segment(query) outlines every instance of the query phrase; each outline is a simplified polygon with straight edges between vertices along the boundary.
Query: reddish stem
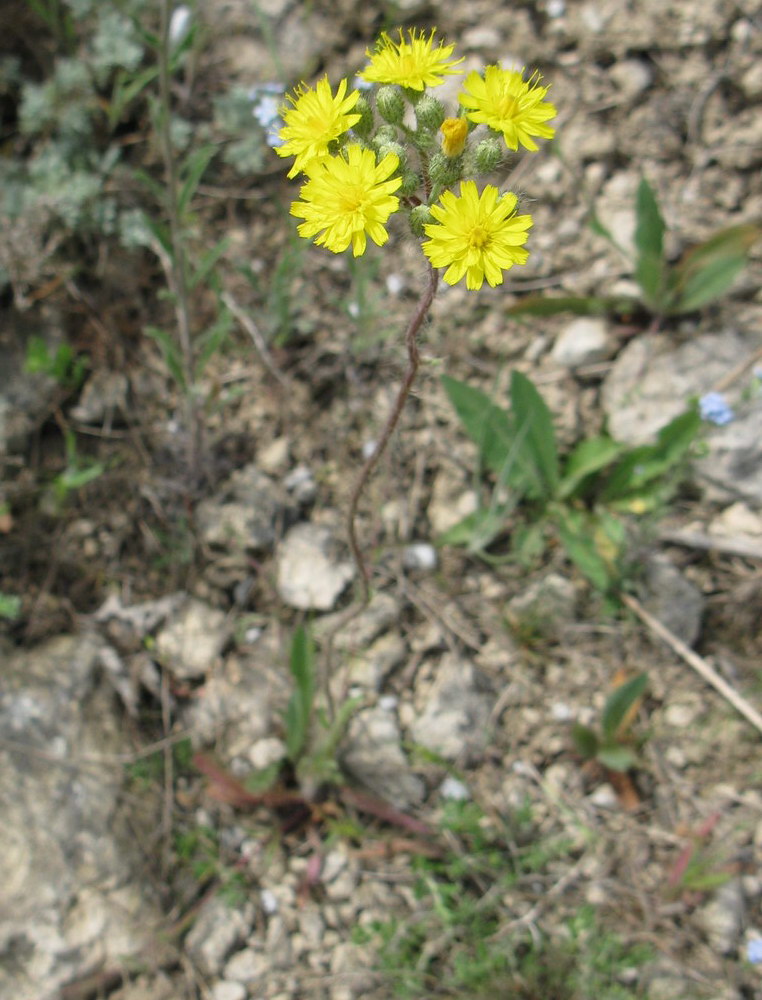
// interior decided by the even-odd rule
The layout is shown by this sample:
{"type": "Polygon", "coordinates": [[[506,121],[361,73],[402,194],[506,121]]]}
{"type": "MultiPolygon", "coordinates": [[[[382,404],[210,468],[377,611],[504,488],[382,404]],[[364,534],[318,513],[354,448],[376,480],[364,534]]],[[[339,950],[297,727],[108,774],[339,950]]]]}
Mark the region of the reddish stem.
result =
{"type": "Polygon", "coordinates": [[[379,460],[383,454],[396,427],[416,377],[420,361],[417,339],[418,333],[427,315],[437,289],[438,279],[438,272],[429,264],[428,280],[407,327],[405,338],[408,355],[408,366],[393,407],[380,436],[372,453],[363,465],[352,492],[347,519],[348,536],[351,552],[360,573],[363,592],[363,604],[368,605],[370,598],[370,582],[369,571],[358,542],[355,523],[360,499],[364,489],[379,460]]]}

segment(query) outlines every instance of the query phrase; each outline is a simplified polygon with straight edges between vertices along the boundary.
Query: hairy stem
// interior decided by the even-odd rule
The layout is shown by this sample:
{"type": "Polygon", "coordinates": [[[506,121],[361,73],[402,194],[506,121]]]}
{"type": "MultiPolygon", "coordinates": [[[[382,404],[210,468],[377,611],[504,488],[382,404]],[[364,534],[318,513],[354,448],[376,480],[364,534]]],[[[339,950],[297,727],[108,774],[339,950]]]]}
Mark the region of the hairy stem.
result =
{"type": "Polygon", "coordinates": [[[420,329],[427,315],[437,289],[438,272],[429,265],[428,280],[409,322],[405,335],[405,340],[408,356],[408,365],[394,404],[374,450],[362,467],[352,492],[347,518],[348,539],[353,558],[360,573],[362,589],[363,605],[368,605],[370,598],[370,574],[357,538],[356,521],[359,503],[365,487],[378,462],[383,454],[395,430],[416,377],[420,361],[417,338],[420,329]]]}

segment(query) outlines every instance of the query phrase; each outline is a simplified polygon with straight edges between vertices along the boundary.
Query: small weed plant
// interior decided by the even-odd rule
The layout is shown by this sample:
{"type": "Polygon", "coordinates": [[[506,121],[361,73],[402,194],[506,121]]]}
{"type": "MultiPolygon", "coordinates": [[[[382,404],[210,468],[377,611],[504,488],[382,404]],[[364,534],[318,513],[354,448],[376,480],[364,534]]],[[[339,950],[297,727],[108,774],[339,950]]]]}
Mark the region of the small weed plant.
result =
{"type": "Polygon", "coordinates": [[[611,243],[628,261],[640,291],[640,299],[625,297],[527,296],[507,311],[514,315],[548,316],[560,313],[636,315],[643,310],[658,322],[701,309],[724,296],[747,264],[749,252],[762,234],[761,226],[751,223],[731,226],[714,234],[705,241],[687,250],[675,264],[670,261],[665,252],[666,225],[652,185],[643,177],[638,188],[635,203],[636,221],[634,258],[620,246],[594,212],[591,218],[591,228],[611,243]]]}
{"type": "Polygon", "coordinates": [[[632,744],[631,725],[648,684],[648,677],[644,672],[617,686],[607,699],[601,715],[600,731],[578,723],[574,725],[572,733],[576,749],[583,758],[597,761],[609,770],[623,772],[630,770],[635,764],[637,759],[632,744]]]}
{"type": "Polygon", "coordinates": [[[602,594],[614,593],[623,579],[627,546],[627,527],[622,515],[652,512],[666,502],[678,484],[689,451],[700,426],[699,410],[691,408],[660,430],[656,443],[630,448],[604,434],[581,441],[564,460],[560,460],[550,411],[530,379],[514,370],[510,383],[510,408],[502,408],[480,390],[445,375],[441,382],[467,434],[477,446],[479,463],[495,477],[491,499],[441,537],[441,544],[460,544],[480,554],[505,531],[510,518],[513,523],[513,555],[528,562],[545,551],[551,532],[559,539],[570,559],[602,594]]]}

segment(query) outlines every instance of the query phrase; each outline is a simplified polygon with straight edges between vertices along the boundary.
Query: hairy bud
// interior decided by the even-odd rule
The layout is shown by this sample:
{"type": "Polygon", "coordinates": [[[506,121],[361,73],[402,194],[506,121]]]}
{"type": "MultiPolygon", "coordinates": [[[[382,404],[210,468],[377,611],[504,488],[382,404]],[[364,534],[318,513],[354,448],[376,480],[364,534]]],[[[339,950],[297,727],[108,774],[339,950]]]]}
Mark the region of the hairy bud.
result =
{"type": "Polygon", "coordinates": [[[422,204],[414,207],[410,212],[409,219],[411,229],[414,235],[422,238],[425,234],[424,226],[432,221],[432,216],[429,206],[422,204]]]}
{"type": "Polygon", "coordinates": [[[440,128],[446,116],[444,105],[438,100],[426,94],[418,102],[415,107],[415,114],[419,126],[434,132],[440,128]]]}
{"type": "Polygon", "coordinates": [[[392,124],[397,125],[401,123],[403,119],[405,111],[405,102],[401,93],[398,87],[393,85],[384,85],[379,88],[376,95],[376,106],[380,115],[388,122],[392,124]]]}

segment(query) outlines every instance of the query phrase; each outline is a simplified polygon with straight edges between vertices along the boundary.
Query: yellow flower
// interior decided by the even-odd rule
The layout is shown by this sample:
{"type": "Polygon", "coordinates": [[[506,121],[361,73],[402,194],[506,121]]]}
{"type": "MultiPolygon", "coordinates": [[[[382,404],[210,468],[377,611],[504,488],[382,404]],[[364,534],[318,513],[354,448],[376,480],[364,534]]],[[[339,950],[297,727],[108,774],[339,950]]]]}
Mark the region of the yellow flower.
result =
{"type": "Polygon", "coordinates": [[[377,42],[375,52],[366,49],[366,54],[371,60],[369,67],[358,75],[371,83],[394,84],[419,91],[442,84],[445,76],[462,72],[451,68],[459,64],[464,59],[450,60],[455,46],[440,42],[437,48],[433,48],[435,28],[426,39],[422,30],[408,29],[408,42],[403,39],[403,31],[399,29],[399,42],[395,42],[384,31],[377,42]]]}
{"type": "Polygon", "coordinates": [[[468,131],[468,124],[465,118],[446,118],[440,128],[443,137],[442,146],[443,153],[448,157],[453,158],[460,155],[465,147],[468,131]]]}
{"type": "Polygon", "coordinates": [[[344,251],[351,244],[355,258],[366,251],[366,234],[380,247],[388,240],[388,234],[384,226],[390,215],[399,208],[399,199],[393,195],[403,181],[398,177],[389,179],[398,167],[399,161],[396,154],[388,153],[378,164],[372,151],[354,144],[348,146],[342,155],[329,157],[312,163],[307,171],[309,178],[301,188],[299,201],[292,203],[290,214],[305,220],[297,228],[300,235],[306,238],[316,236],[315,243],[337,253],[344,251]]]}
{"type": "Polygon", "coordinates": [[[282,113],[285,123],[279,134],[283,144],[274,149],[279,156],[296,156],[295,162],[288,174],[291,178],[305,170],[312,161],[323,159],[328,155],[329,144],[337,139],[361,119],[359,114],[349,114],[359,98],[359,92],[354,91],[345,97],[348,84],[346,79],[341,79],[334,97],[327,76],[318,81],[315,90],[302,84],[286,99],[293,105],[282,113]]]}
{"type": "Polygon", "coordinates": [[[486,124],[489,128],[502,133],[509,149],[516,150],[520,144],[530,151],[536,151],[538,147],[531,137],[553,138],[555,130],[545,123],[557,114],[554,105],[544,100],[549,88],[540,86],[541,77],[537,73],[525,82],[523,78],[523,71],[505,70],[496,65],[486,67],[483,79],[476,70],[469,74],[464,84],[464,92],[459,97],[460,104],[467,109],[467,117],[473,122],[486,124]]]}
{"type": "Polygon", "coordinates": [[[528,252],[522,248],[532,224],[531,215],[515,216],[517,197],[510,192],[500,196],[497,187],[488,184],[480,196],[474,181],[461,181],[459,197],[451,191],[444,192],[438,203],[431,206],[431,215],[437,222],[423,226],[428,239],[421,246],[434,268],[448,267],[443,279],[452,286],[466,276],[467,289],[480,289],[485,277],[492,287],[502,284],[504,271],[516,264],[524,264],[528,258],[528,252]]]}

